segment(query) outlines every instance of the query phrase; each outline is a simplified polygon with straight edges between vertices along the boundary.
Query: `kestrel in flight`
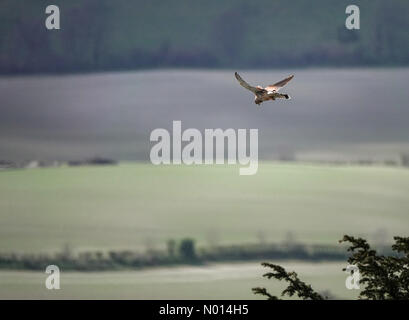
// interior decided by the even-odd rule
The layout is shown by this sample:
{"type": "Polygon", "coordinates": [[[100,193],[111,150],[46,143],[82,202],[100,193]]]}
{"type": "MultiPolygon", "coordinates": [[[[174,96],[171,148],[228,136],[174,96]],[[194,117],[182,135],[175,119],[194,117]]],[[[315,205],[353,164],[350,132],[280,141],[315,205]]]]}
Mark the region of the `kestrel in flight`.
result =
{"type": "Polygon", "coordinates": [[[235,76],[241,86],[251,91],[255,94],[255,98],[254,102],[258,105],[265,101],[274,100],[278,98],[286,99],[290,99],[290,96],[287,94],[283,94],[277,92],[284,86],[292,79],[293,79],[294,75],[292,75],[272,85],[270,85],[264,88],[260,86],[253,87],[243,80],[237,72],[235,72],[235,76]]]}

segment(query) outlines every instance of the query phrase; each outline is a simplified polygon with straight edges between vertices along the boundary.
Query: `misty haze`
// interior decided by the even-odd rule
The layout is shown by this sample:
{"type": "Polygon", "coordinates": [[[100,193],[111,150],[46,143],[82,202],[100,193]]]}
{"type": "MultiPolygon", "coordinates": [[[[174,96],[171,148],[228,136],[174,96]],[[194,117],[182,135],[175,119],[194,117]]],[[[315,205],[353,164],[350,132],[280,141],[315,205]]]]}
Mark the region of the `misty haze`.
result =
{"type": "Polygon", "coordinates": [[[1,113],[0,124],[0,155],[4,159],[68,160],[96,156],[104,156],[122,160],[149,161],[149,133],[156,128],[171,128],[173,120],[182,120],[183,128],[259,128],[260,159],[276,159],[282,157],[295,157],[302,160],[398,160],[400,154],[409,151],[409,138],[407,122],[409,118],[408,92],[409,74],[407,69],[307,69],[293,70],[242,71],[248,80],[254,84],[267,85],[273,80],[295,72],[296,78],[285,89],[292,94],[293,100],[264,103],[260,109],[255,106],[251,93],[243,91],[234,79],[233,71],[148,71],[84,75],[0,78],[1,113]]]}

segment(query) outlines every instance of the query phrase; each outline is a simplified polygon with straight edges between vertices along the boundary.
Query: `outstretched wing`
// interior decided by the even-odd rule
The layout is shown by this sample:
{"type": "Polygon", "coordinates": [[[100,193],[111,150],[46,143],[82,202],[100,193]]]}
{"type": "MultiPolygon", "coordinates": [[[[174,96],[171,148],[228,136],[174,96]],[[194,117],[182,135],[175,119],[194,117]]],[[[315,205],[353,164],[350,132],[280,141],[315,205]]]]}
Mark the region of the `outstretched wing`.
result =
{"type": "Polygon", "coordinates": [[[267,86],[265,89],[266,90],[269,92],[277,91],[284,86],[292,79],[294,78],[294,75],[292,75],[272,85],[267,86]]]}
{"type": "Polygon", "coordinates": [[[264,89],[262,89],[255,87],[251,86],[241,78],[239,74],[236,72],[235,71],[235,76],[238,81],[240,84],[240,85],[256,94],[258,92],[264,91],[264,89]]]}

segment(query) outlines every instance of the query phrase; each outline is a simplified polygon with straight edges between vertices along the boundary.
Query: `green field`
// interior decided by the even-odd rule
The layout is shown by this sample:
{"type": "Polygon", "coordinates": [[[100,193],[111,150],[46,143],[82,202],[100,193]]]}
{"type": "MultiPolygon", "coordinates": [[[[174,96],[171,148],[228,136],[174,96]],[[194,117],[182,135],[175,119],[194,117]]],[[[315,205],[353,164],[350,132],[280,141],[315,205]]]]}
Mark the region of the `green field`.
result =
{"type": "Polygon", "coordinates": [[[163,247],[168,239],[195,238],[202,247],[210,244],[247,243],[260,241],[281,242],[290,230],[298,240],[307,243],[336,244],[343,234],[362,235],[370,239],[377,230],[384,229],[391,241],[393,235],[407,235],[409,230],[409,170],[403,168],[338,166],[317,166],[301,164],[261,163],[255,176],[240,176],[237,166],[155,166],[148,164],[125,163],[118,166],[41,168],[0,172],[0,252],[23,252],[34,253],[57,251],[67,244],[75,250],[139,249],[143,250],[163,247]]]}
{"type": "MultiPolygon", "coordinates": [[[[260,277],[267,271],[257,262],[235,264],[220,264],[203,267],[188,267],[166,268],[138,271],[108,272],[93,272],[89,273],[73,272],[61,272],[61,290],[46,290],[44,283],[47,275],[42,272],[30,272],[0,271],[0,299],[258,299],[262,297],[253,295],[250,289],[257,286],[267,287],[270,292],[279,295],[283,288],[283,284],[274,280],[267,280],[260,277]]],[[[356,298],[359,291],[346,289],[345,284],[346,275],[341,269],[346,266],[343,262],[333,263],[279,262],[290,270],[295,270],[300,276],[302,280],[312,284],[313,288],[319,291],[329,290],[331,294],[337,298],[356,298]]]]}

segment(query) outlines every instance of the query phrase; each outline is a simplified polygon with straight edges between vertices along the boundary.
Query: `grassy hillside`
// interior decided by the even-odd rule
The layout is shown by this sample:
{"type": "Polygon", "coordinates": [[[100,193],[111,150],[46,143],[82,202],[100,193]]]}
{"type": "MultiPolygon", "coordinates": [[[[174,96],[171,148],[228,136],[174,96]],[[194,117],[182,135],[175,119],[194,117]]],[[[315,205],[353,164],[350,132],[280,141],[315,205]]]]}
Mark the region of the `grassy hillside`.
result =
{"type": "Polygon", "coordinates": [[[256,176],[239,176],[238,167],[216,166],[187,167],[183,166],[158,167],[147,164],[124,164],[117,166],[103,167],[52,168],[9,171],[0,172],[0,252],[42,252],[60,250],[67,243],[75,249],[146,249],[163,246],[168,239],[194,238],[202,245],[230,243],[245,243],[263,241],[283,241],[288,231],[293,232],[297,239],[307,243],[336,244],[343,234],[366,235],[371,241],[373,233],[383,228],[390,238],[394,235],[404,235],[408,233],[409,220],[408,211],[409,170],[394,168],[372,167],[335,167],[262,163],[256,176]]]}
{"type": "Polygon", "coordinates": [[[48,32],[44,26],[46,1],[15,0],[3,0],[0,12],[0,72],[44,72],[101,70],[175,66],[184,67],[270,67],[328,65],[400,65],[409,63],[409,36],[407,32],[409,25],[409,3],[405,0],[381,1],[358,0],[353,2],[361,9],[361,30],[348,32],[345,28],[345,7],[351,3],[346,0],[319,0],[312,2],[304,0],[285,1],[258,0],[250,2],[243,0],[220,1],[216,0],[200,1],[183,0],[167,1],[88,0],[54,1],[61,8],[61,30],[48,32]]]}

